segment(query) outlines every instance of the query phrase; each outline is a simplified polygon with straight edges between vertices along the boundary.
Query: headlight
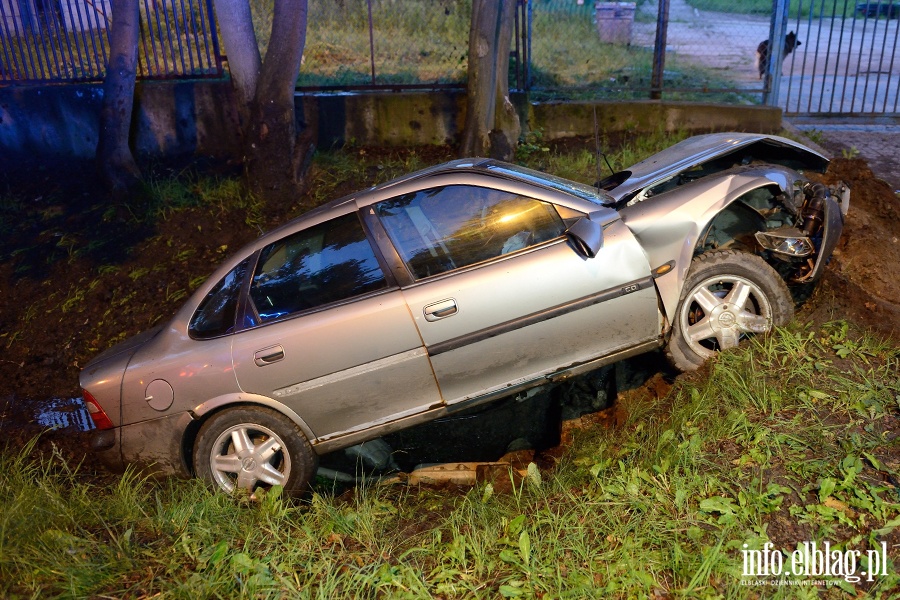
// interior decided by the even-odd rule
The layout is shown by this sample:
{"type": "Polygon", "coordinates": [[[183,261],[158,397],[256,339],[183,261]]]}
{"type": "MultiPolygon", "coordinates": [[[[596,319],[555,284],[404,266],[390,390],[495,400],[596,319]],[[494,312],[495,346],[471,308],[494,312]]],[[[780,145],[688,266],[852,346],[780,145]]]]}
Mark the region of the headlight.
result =
{"type": "Polygon", "coordinates": [[[800,230],[793,228],[788,229],[783,229],[770,232],[758,232],[754,235],[763,248],[781,255],[800,258],[809,256],[814,253],[815,248],[810,238],[806,236],[800,230]]]}

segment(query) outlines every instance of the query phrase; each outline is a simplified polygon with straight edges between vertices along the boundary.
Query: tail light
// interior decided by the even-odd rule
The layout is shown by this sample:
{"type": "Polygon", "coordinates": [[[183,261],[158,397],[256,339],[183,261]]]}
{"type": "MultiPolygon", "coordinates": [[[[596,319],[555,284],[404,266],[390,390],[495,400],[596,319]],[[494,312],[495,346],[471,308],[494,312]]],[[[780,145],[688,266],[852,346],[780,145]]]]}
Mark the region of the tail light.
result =
{"type": "Polygon", "coordinates": [[[83,398],[89,413],[95,425],[98,430],[111,429],[115,426],[114,425],[100,405],[90,392],[83,390],[83,398]]]}

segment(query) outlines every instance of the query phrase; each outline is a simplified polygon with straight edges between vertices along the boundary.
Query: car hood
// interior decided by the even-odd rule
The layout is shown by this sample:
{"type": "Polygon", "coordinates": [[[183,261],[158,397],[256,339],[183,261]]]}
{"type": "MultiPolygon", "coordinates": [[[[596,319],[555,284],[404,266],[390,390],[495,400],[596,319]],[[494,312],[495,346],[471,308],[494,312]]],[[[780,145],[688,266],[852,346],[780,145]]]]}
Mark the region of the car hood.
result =
{"type": "Polygon", "coordinates": [[[743,156],[766,162],[781,164],[799,170],[808,169],[824,173],[829,163],[828,158],[809,148],[784,137],[754,133],[725,132],[695,136],[687,139],[645,159],[626,169],[627,176],[622,183],[608,192],[617,200],[628,197],[650,184],[716,158],[739,152],[743,156]]]}

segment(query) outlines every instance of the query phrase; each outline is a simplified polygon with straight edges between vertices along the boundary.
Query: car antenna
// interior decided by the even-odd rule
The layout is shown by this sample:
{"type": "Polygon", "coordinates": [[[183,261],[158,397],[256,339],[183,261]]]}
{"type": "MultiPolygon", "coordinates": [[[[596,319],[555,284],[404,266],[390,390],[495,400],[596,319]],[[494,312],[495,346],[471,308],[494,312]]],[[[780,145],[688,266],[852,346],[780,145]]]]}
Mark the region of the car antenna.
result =
{"type": "Polygon", "coordinates": [[[599,128],[597,116],[597,109],[595,104],[593,107],[593,118],[595,142],[597,158],[597,183],[595,184],[600,192],[600,183],[602,180],[602,166],[599,159],[602,157],[606,163],[612,175],[614,172],[606,156],[601,147],[599,133],[599,128]]]}

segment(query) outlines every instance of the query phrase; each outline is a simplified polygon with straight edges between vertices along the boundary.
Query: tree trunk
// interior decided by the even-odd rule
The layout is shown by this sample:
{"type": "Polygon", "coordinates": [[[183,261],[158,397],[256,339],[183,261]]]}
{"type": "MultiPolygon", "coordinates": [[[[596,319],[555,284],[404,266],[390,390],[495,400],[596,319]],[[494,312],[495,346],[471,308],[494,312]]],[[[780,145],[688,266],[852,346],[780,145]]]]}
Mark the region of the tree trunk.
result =
{"type": "Polygon", "coordinates": [[[298,140],[296,122],[294,93],[305,43],[308,9],[307,0],[275,0],[272,33],[257,85],[255,97],[250,109],[250,117],[245,138],[245,175],[249,189],[253,192],[290,202],[302,190],[303,174],[311,148],[310,135],[298,140]]]}
{"type": "Polygon", "coordinates": [[[294,91],[305,44],[309,0],[275,0],[271,34],[265,58],[261,60],[258,42],[253,27],[249,6],[246,0],[214,0],[238,103],[238,112],[241,118],[242,148],[245,184],[252,193],[265,195],[271,199],[292,202],[302,189],[303,177],[312,155],[314,132],[306,129],[298,138],[294,99],[294,91]]]}
{"type": "Polygon", "coordinates": [[[500,7],[504,0],[473,0],[467,71],[467,98],[465,124],[460,151],[460,156],[488,156],[490,149],[489,131],[493,128],[497,86],[496,55],[500,7]]]}
{"type": "Polygon", "coordinates": [[[509,160],[513,156],[520,131],[519,118],[509,98],[508,83],[509,50],[511,42],[515,5],[515,0],[473,0],[469,47],[466,120],[460,150],[460,156],[489,156],[509,160]]]}
{"type": "Polygon", "coordinates": [[[249,2],[245,0],[214,0],[222,40],[228,61],[228,67],[236,93],[238,102],[238,112],[243,127],[249,122],[250,107],[255,96],[261,65],[261,59],[253,24],[249,2]]]}
{"type": "Polygon", "coordinates": [[[101,177],[113,195],[121,195],[131,191],[140,180],[140,173],[129,146],[129,140],[135,87],[139,32],[138,0],[111,0],[112,20],[110,31],[110,50],[103,90],[104,95],[100,116],[99,137],[96,158],[101,177]]]}
{"type": "Polygon", "coordinates": [[[515,0],[502,0],[498,34],[497,51],[496,81],[497,87],[495,102],[495,116],[493,128],[490,134],[491,144],[490,157],[507,161],[512,160],[521,131],[520,119],[516,110],[509,97],[509,51],[511,45],[514,21],[515,0]]]}

